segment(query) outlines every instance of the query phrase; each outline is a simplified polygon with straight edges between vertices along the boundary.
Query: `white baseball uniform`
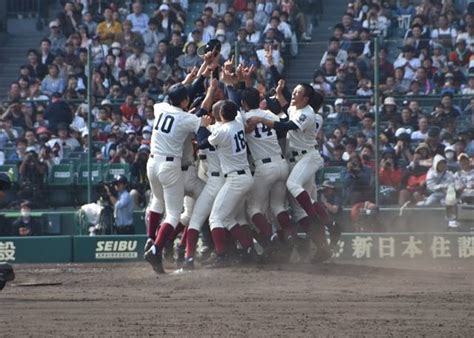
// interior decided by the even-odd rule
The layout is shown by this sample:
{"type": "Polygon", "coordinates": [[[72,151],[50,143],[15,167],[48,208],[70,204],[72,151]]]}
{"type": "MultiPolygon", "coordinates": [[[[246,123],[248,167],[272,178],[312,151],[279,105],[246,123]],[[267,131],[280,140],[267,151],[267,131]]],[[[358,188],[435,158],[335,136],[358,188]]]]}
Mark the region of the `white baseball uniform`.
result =
{"type": "MultiPolygon", "coordinates": [[[[147,164],[147,172],[153,194],[157,198],[163,198],[166,212],[166,216],[163,222],[176,227],[179,222],[183,204],[184,192],[184,181],[181,168],[182,164],[183,149],[183,145],[190,132],[196,133],[200,126],[200,118],[186,112],[179,108],[166,103],[159,103],[154,105],[155,121],[155,126],[152,133],[151,144],[151,154],[147,164]]],[[[155,212],[156,205],[152,205],[150,209],[155,212]]]]}
{"type": "Polygon", "coordinates": [[[304,191],[311,192],[315,183],[315,175],[318,170],[323,167],[324,162],[316,148],[316,134],[322,127],[323,123],[323,119],[319,114],[318,116],[309,105],[301,109],[297,109],[292,106],[288,109],[289,119],[298,126],[298,129],[288,131],[288,144],[289,148],[288,153],[290,160],[291,171],[287,181],[287,187],[293,198],[290,199],[291,204],[294,211],[294,218],[298,221],[307,215],[301,206],[296,202],[294,198],[304,191]]]}
{"type": "Polygon", "coordinates": [[[181,166],[183,173],[185,197],[184,200],[184,210],[179,221],[184,225],[188,227],[193,210],[194,204],[203,189],[205,184],[202,180],[198,178],[198,171],[195,164],[193,143],[192,143],[195,137],[194,133],[190,133],[186,139],[184,144],[182,161],[181,166]]]}
{"type": "MultiPolygon", "coordinates": [[[[194,206],[194,210],[189,225],[189,229],[193,229],[200,231],[204,223],[209,217],[214,202],[218,193],[224,184],[225,180],[221,170],[219,159],[216,149],[213,147],[201,150],[201,155],[205,156],[207,164],[207,182],[201,193],[198,197],[194,206]]],[[[220,126],[220,122],[208,128],[212,130],[220,126]]]]}
{"type": "MultiPolygon", "coordinates": [[[[248,214],[252,218],[256,213],[265,214],[268,201],[270,201],[270,209],[275,216],[286,210],[285,206],[286,196],[286,182],[289,172],[289,167],[287,162],[282,155],[282,151],[277,138],[276,132],[263,124],[259,123],[252,132],[246,135],[247,142],[255,165],[254,182],[249,195],[247,203],[248,214]]],[[[253,117],[259,117],[274,121],[279,121],[279,117],[268,111],[259,109],[255,109],[248,111],[245,115],[246,119],[253,117]]]]}
{"type": "Polygon", "coordinates": [[[210,225],[211,229],[220,228],[232,229],[237,223],[236,218],[236,214],[250,188],[253,183],[253,179],[249,167],[244,127],[241,121],[236,120],[224,123],[216,127],[208,138],[209,144],[216,148],[222,173],[224,174],[225,182],[217,195],[211,210],[210,219],[210,225]]]}

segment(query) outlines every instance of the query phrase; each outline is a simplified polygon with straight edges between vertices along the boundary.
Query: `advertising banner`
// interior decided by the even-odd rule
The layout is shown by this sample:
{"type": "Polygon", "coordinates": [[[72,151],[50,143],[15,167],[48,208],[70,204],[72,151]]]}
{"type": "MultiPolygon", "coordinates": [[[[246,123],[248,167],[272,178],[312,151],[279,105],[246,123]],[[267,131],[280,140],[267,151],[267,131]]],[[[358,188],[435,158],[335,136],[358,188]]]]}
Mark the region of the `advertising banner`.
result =
{"type": "Polygon", "coordinates": [[[143,260],[143,250],[146,240],[146,236],[140,235],[133,235],[128,236],[124,235],[115,235],[111,236],[77,236],[73,237],[74,257],[74,262],[95,262],[118,261],[124,261],[143,260]]]}
{"type": "Polygon", "coordinates": [[[23,263],[67,263],[72,262],[72,240],[71,236],[44,236],[40,237],[0,237],[0,262],[23,263]]]}

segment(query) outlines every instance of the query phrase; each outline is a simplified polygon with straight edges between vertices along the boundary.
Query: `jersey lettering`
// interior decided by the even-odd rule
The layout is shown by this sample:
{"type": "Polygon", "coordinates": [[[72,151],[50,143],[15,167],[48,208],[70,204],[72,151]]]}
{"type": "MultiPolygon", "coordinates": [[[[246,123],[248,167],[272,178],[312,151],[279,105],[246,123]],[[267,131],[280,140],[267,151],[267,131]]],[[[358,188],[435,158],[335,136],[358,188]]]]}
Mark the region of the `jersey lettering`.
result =
{"type": "Polygon", "coordinates": [[[255,130],[255,137],[258,138],[262,138],[262,134],[264,138],[265,137],[268,137],[272,135],[272,131],[270,127],[269,127],[264,124],[262,124],[261,131],[259,131],[259,129],[258,125],[256,126],[254,132],[255,130]]]}
{"type": "Polygon", "coordinates": [[[245,141],[244,134],[243,130],[240,131],[234,135],[234,146],[235,144],[234,152],[237,153],[238,153],[245,149],[246,147],[245,141]]]}
{"type": "Polygon", "coordinates": [[[164,114],[161,114],[156,124],[155,129],[158,130],[162,130],[160,131],[167,134],[171,131],[174,121],[174,117],[171,115],[166,115],[164,119],[162,119],[162,118],[164,114]]]}

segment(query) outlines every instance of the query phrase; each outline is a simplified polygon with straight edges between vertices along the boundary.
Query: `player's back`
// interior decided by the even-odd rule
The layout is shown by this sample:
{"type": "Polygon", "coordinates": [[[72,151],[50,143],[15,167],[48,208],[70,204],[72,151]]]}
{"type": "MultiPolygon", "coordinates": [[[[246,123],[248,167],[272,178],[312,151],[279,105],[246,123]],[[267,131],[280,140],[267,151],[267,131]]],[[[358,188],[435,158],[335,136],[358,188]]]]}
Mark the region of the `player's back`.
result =
{"type": "Polygon", "coordinates": [[[239,121],[235,120],[233,121],[227,122],[213,129],[212,133],[209,137],[209,143],[217,149],[218,156],[223,173],[227,174],[234,171],[245,170],[249,169],[249,164],[247,159],[247,155],[244,129],[243,124],[239,121]]]}
{"type": "Polygon", "coordinates": [[[186,139],[191,132],[196,133],[200,126],[200,119],[194,115],[188,113],[179,108],[166,103],[159,103],[154,105],[155,119],[156,120],[154,128],[152,132],[151,145],[151,153],[166,156],[182,157],[183,153],[183,147],[186,139]]]}
{"type": "MultiPolygon", "coordinates": [[[[254,161],[281,155],[281,148],[278,142],[276,131],[268,127],[261,123],[259,123],[252,132],[246,135],[247,142],[254,161]]],[[[259,109],[253,109],[244,114],[246,118],[259,117],[274,121],[279,121],[279,118],[271,112],[259,109]]]]}

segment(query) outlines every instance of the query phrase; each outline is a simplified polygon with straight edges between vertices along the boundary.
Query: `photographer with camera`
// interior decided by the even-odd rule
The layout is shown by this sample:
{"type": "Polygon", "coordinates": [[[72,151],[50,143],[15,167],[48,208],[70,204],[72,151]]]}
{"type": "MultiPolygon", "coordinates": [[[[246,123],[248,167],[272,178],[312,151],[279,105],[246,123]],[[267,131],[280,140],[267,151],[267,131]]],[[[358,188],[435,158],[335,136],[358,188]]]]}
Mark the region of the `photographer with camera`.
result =
{"type": "Polygon", "coordinates": [[[344,205],[351,205],[351,218],[353,225],[357,228],[356,224],[359,219],[359,213],[362,208],[372,208],[373,204],[369,202],[374,200],[372,179],[373,175],[373,171],[368,167],[363,165],[359,155],[353,154],[350,158],[347,165],[347,170],[343,175],[343,180],[344,190],[343,195],[344,205]]]}
{"type": "Polygon", "coordinates": [[[382,159],[380,164],[379,174],[381,198],[381,204],[398,204],[398,194],[400,190],[401,181],[402,173],[398,165],[395,153],[392,151],[387,151],[382,155],[382,159]]]}
{"type": "Polygon", "coordinates": [[[143,144],[138,148],[138,152],[135,156],[135,160],[131,166],[131,189],[130,194],[134,202],[134,205],[137,209],[142,203],[148,206],[148,202],[150,197],[150,191],[149,184],[146,167],[150,152],[150,146],[143,144]]]}
{"type": "Polygon", "coordinates": [[[45,176],[48,170],[47,165],[39,161],[38,155],[34,149],[35,148],[27,148],[26,153],[19,167],[19,184],[20,188],[17,195],[18,199],[26,200],[27,199],[31,201],[37,208],[45,205],[45,192],[43,184],[45,176]]]}
{"type": "Polygon", "coordinates": [[[131,196],[127,190],[128,182],[127,178],[123,175],[117,175],[112,182],[112,187],[105,185],[105,190],[110,201],[114,208],[115,228],[117,234],[134,234],[133,217],[133,202],[131,196]]]}
{"type": "Polygon", "coordinates": [[[128,149],[127,144],[123,143],[117,145],[116,151],[110,160],[109,163],[120,163],[124,164],[126,163],[130,165],[133,163],[134,159],[134,153],[128,149]]]}

